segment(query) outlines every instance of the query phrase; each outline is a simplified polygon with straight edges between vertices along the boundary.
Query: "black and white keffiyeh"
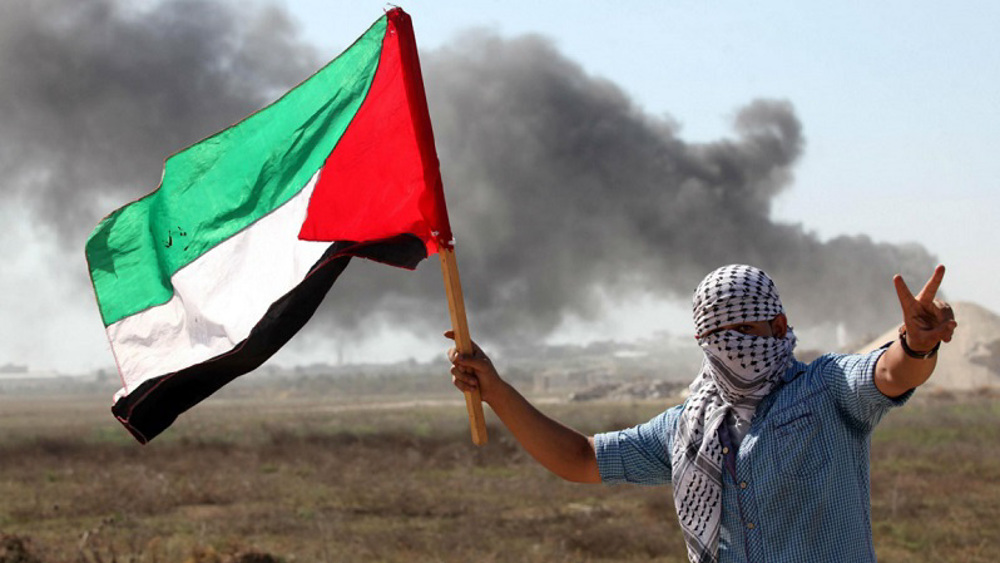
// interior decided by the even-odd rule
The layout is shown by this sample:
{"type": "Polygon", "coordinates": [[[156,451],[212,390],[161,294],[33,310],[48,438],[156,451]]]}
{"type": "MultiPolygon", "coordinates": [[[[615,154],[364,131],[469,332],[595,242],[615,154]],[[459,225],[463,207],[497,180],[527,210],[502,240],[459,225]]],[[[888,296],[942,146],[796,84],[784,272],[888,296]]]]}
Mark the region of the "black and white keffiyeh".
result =
{"type": "Polygon", "coordinates": [[[749,423],[758,404],[771,390],[792,361],[796,338],[790,329],[783,338],[749,336],[731,330],[711,332],[717,328],[744,322],[769,321],[784,311],[773,281],[765,272],[751,266],[731,265],[713,271],[699,285],[694,295],[693,312],[699,343],[705,354],[701,371],[690,387],[690,395],[680,418],[671,453],[674,501],[691,563],[717,563],[722,510],[722,446],[717,432],[730,413],[749,423]]]}

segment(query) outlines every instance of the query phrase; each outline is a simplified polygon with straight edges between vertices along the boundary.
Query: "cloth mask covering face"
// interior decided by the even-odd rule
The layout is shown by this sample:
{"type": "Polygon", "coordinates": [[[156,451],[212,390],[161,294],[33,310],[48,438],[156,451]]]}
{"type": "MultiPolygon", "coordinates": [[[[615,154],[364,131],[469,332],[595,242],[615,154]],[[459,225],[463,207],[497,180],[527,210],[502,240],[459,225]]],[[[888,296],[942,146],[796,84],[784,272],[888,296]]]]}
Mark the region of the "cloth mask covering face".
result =
{"type": "Polygon", "coordinates": [[[759,402],[767,395],[790,364],[797,339],[790,329],[783,338],[765,337],[746,335],[728,329],[700,339],[699,343],[705,354],[702,371],[704,377],[701,386],[710,381],[724,404],[730,406],[741,419],[749,422],[759,402]]]}
{"type": "Polygon", "coordinates": [[[714,563],[718,561],[718,548],[722,511],[722,474],[723,454],[718,432],[730,413],[748,422],[752,420],[757,405],[771,391],[794,360],[795,334],[789,329],[783,338],[751,336],[728,330],[705,334],[716,328],[744,322],[769,321],[784,311],[772,280],[762,271],[750,266],[734,265],[718,269],[707,276],[695,291],[694,316],[700,344],[705,354],[701,371],[690,387],[690,394],[679,420],[671,454],[675,506],[687,547],[689,560],[695,563],[714,563]]]}

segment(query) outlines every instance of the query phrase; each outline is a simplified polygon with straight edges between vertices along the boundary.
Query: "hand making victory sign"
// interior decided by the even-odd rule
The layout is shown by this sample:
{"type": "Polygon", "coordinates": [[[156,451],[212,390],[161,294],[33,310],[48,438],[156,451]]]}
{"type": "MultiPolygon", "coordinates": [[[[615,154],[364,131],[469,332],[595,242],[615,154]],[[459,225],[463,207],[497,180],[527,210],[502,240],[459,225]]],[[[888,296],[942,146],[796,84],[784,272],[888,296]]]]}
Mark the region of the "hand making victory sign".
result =
{"type": "Polygon", "coordinates": [[[894,284],[903,314],[903,325],[900,329],[900,336],[879,361],[876,368],[875,381],[880,391],[890,397],[897,397],[918,386],[929,378],[936,364],[936,351],[941,342],[950,342],[957,324],[951,306],[935,298],[945,274],[945,267],[940,264],[915,298],[900,275],[894,276],[894,284]]]}
{"type": "Polygon", "coordinates": [[[935,298],[944,276],[945,267],[940,264],[918,295],[914,297],[900,274],[894,277],[895,286],[902,310],[907,343],[912,350],[929,351],[942,342],[949,342],[957,325],[951,306],[944,302],[935,298]]]}

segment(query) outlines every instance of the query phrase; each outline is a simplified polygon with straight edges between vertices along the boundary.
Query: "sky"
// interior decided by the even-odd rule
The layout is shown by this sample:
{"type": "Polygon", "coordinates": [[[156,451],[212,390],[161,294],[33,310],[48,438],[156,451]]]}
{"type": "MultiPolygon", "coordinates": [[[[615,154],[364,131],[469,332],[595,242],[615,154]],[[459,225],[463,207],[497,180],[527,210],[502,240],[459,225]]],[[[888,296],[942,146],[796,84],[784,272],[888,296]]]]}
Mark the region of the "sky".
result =
{"type": "MultiPolygon", "coordinates": [[[[902,269],[915,292],[938,261],[948,267],[943,289],[949,300],[972,301],[999,313],[1000,234],[991,220],[1000,207],[996,130],[1000,132],[1000,46],[991,23],[1000,19],[996,3],[882,2],[878,3],[708,2],[548,2],[404,3],[415,24],[475,339],[499,345],[535,341],[561,343],[685,332],[691,288],[718,261],[755,260],[775,275],[795,324],[848,327],[854,335],[882,333],[896,305],[890,274],[902,269]],[[496,248],[503,241],[519,251],[496,248]]],[[[72,373],[113,364],[87,281],[82,249],[87,233],[104,214],[155,188],[164,157],[253,111],[339,53],[384,12],[384,2],[300,0],[232,9],[220,2],[94,2],[105,11],[70,9],[68,2],[18,0],[0,9],[0,89],[0,168],[9,180],[0,189],[4,273],[0,279],[0,361],[72,373]]],[[[358,296],[375,278],[386,296],[337,318],[332,308],[352,301],[330,295],[331,304],[275,361],[382,361],[439,356],[438,328],[447,318],[443,297],[434,302],[436,264],[425,264],[411,278],[352,263],[343,295],[358,296]]]]}

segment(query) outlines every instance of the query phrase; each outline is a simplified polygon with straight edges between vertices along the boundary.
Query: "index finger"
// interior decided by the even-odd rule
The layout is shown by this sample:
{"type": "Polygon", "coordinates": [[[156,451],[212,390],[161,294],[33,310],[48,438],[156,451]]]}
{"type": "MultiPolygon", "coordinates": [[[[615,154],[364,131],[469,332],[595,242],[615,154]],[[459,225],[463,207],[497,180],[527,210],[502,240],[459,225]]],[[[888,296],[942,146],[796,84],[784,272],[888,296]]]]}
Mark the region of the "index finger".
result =
{"type": "Polygon", "coordinates": [[[932,303],[942,282],[945,271],[945,267],[942,265],[938,265],[935,269],[934,273],[917,296],[917,300],[924,304],[928,304],[932,303]]]}
{"type": "Polygon", "coordinates": [[[915,299],[901,275],[896,274],[893,279],[899,301],[905,315],[910,305],[917,300],[915,299]]]}

